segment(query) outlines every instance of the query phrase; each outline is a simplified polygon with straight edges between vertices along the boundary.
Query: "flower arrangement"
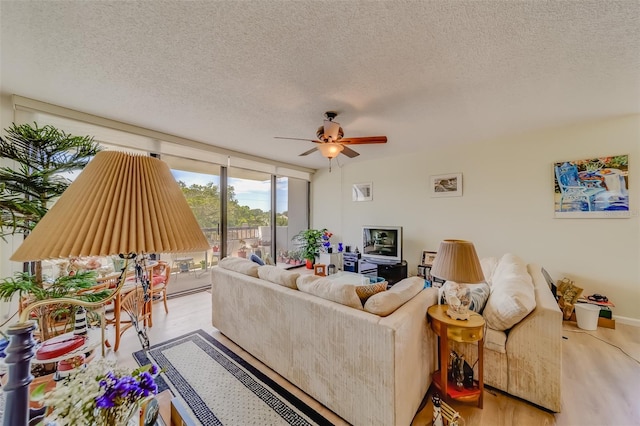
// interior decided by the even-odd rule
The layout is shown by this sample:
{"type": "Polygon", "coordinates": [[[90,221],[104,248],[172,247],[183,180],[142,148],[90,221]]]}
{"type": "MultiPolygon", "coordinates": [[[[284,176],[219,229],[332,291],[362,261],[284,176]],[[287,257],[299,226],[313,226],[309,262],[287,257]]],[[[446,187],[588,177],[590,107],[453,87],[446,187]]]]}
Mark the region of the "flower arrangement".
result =
{"type": "MultiPolygon", "coordinates": [[[[126,370],[116,367],[114,361],[97,360],[60,381],[55,388],[44,395],[43,399],[44,405],[50,408],[44,423],[54,422],[58,426],[81,424],[107,426],[126,424],[129,419],[139,410],[143,401],[157,393],[157,386],[154,381],[154,377],[159,371],[156,365],[150,365],[139,368],[130,373],[126,370]]],[[[38,392],[43,393],[44,389],[37,388],[31,399],[40,399],[38,392]]]]}
{"type": "Polygon", "coordinates": [[[325,229],[321,237],[322,241],[322,249],[325,253],[330,252],[329,248],[331,247],[330,237],[331,238],[333,234],[330,232],[326,230],[325,229]]]}

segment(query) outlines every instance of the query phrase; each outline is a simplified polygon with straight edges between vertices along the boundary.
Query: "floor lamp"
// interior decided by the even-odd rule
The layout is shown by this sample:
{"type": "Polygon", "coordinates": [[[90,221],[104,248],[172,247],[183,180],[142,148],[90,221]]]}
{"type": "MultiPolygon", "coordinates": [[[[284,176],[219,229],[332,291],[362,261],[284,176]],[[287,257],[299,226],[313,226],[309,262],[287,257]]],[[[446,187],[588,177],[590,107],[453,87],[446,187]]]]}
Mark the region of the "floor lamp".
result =
{"type": "MultiPolygon", "coordinates": [[[[165,163],[155,158],[112,151],[104,151],[97,154],[49,211],[11,257],[13,261],[31,261],[86,256],[102,256],[121,255],[128,259],[137,254],[162,253],[179,253],[206,250],[209,245],[182,192],[165,163]]],[[[5,361],[8,368],[8,383],[3,387],[6,397],[6,408],[4,414],[3,426],[19,426],[28,424],[29,385],[33,379],[30,371],[35,345],[32,334],[36,322],[28,320],[30,310],[51,303],[67,303],[91,308],[100,307],[114,298],[121,289],[125,279],[126,264],[117,287],[106,299],[99,302],[85,302],[70,298],[60,298],[49,301],[39,301],[25,308],[18,323],[8,329],[10,340],[5,361]]]]}

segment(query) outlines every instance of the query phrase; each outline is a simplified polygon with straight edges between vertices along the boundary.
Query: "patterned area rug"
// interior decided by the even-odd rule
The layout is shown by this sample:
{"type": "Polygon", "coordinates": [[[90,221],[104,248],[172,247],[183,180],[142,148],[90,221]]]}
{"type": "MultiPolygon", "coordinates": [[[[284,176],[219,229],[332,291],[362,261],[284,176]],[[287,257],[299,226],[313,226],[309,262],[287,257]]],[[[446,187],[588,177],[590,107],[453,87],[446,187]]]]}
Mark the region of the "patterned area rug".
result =
{"type": "Polygon", "coordinates": [[[164,370],[158,378],[159,392],[167,388],[183,399],[193,419],[204,425],[332,425],[329,421],[289,392],[252,366],[202,329],[186,335],[152,346],[148,352],[139,351],[132,354],[140,365],[155,363],[164,370]]]}

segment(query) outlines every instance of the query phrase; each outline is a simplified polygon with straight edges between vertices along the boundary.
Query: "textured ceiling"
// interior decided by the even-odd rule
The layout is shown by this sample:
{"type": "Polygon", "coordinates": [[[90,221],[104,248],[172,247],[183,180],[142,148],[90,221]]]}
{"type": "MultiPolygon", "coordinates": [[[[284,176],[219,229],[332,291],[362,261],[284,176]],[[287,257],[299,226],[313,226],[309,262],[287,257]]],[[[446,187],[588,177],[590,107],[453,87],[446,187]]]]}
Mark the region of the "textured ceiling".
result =
{"type": "Polygon", "coordinates": [[[340,155],[342,164],[405,152],[413,152],[444,144],[466,144],[530,130],[631,113],[640,113],[640,1],[581,1],[577,2],[507,1],[260,1],[28,2],[3,0],[0,4],[1,32],[1,92],[19,95],[231,149],[313,168],[328,167],[318,152],[303,158],[296,155],[312,147],[310,142],[277,140],[273,136],[313,138],[326,110],[337,110],[346,137],[388,135],[388,144],[355,147],[363,155],[352,160],[340,155]]]}

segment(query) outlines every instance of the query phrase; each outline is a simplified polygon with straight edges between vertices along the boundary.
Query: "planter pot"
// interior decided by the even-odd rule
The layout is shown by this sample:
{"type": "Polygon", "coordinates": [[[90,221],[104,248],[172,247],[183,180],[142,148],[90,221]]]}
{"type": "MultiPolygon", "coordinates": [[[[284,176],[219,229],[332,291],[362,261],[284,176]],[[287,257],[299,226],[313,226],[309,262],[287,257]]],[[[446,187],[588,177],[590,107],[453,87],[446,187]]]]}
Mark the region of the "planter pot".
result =
{"type": "Polygon", "coordinates": [[[307,259],[306,262],[306,268],[309,269],[313,269],[314,262],[310,260],[307,259]]]}

